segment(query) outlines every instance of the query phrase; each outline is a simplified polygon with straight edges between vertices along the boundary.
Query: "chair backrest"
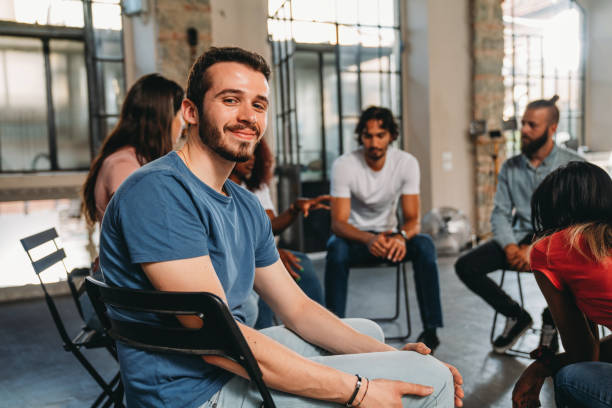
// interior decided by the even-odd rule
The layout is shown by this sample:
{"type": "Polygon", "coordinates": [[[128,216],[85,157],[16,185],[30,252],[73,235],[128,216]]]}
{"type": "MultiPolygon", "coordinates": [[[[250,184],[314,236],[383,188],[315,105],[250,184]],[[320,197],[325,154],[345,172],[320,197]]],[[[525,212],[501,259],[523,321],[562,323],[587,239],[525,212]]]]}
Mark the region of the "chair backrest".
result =
{"type": "Polygon", "coordinates": [[[67,282],[77,309],[83,320],[83,313],[81,305],[79,301],[79,290],[76,286],[72,278],[71,274],[68,270],[64,261],[66,257],[64,249],[59,247],[56,240],[58,236],[57,232],[54,227],[46,230],[30,236],[21,239],[20,241],[28,256],[42,288],[50,311],[57,327],[63,340],[66,344],[71,342],[70,338],[67,333],[54,301],[48,292],[44,282],[41,277],[41,274],[53,266],[61,264],[67,276],[67,282]],[[34,258],[32,252],[45,244],[50,244],[43,248],[49,253],[39,258],[34,258]]]}
{"type": "Polygon", "coordinates": [[[227,306],[218,296],[207,292],[169,292],[137,290],[111,287],[88,276],[86,282],[87,291],[100,318],[112,338],[136,348],[152,351],[196,355],[215,355],[231,359],[241,365],[258,388],[262,396],[266,408],[276,407],[262,378],[262,374],[257,363],[227,306]],[[159,314],[165,318],[192,315],[200,318],[204,325],[198,329],[187,328],[179,325],[168,327],[137,322],[114,319],[105,312],[105,306],[131,311],[159,314]]]}

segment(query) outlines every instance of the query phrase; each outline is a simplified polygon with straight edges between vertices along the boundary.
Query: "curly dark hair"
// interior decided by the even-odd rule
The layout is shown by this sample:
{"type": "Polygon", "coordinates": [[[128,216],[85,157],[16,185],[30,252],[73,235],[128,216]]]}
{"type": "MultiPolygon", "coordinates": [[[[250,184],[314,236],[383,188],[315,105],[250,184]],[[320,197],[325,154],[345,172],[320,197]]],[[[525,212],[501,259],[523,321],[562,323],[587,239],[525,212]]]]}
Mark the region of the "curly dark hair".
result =
{"type": "Polygon", "coordinates": [[[146,75],[137,80],[128,92],[123,103],[118,122],[102,143],[99,152],[92,162],[81,192],[82,202],[81,210],[88,224],[93,225],[96,221],[95,186],[99,172],[105,159],[113,153],[126,146],[133,146],[141,166],[170,152],[173,146],[171,131],[172,122],[182,103],[184,92],[180,85],[156,73],[146,75]]]}
{"type": "Polygon", "coordinates": [[[269,79],[271,71],[269,65],[261,55],[236,47],[212,47],[204,53],[195,61],[190,70],[188,78],[186,97],[193,102],[198,110],[198,114],[201,116],[203,112],[202,107],[204,95],[211,85],[210,79],[206,72],[208,68],[217,63],[222,62],[237,62],[248,66],[264,75],[267,81],[269,79]]]}
{"type": "Polygon", "coordinates": [[[373,119],[382,121],[381,127],[390,132],[393,141],[395,141],[399,135],[399,127],[393,116],[392,112],[388,108],[373,106],[371,106],[362,112],[357,125],[355,131],[359,145],[362,145],[361,137],[366,127],[367,122],[373,119]]]}
{"type": "Polygon", "coordinates": [[[274,161],[274,157],[266,141],[262,137],[254,152],[254,167],[250,178],[246,181],[246,185],[249,190],[252,191],[260,188],[262,184],[269,184],[272,177],[272,169],[274,161]]]}

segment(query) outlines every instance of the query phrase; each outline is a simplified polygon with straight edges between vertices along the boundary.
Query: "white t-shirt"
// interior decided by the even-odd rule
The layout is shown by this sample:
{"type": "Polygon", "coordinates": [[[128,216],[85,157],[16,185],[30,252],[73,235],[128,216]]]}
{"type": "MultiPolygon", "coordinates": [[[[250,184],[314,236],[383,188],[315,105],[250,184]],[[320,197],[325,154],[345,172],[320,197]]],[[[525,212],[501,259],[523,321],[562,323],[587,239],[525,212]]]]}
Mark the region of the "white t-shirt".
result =
{"type": "Polygon", "coordinates": [[[417,159],[410,154],[393,147],[388,147],[385,163],[381,171],[374,171],[366,164],[363,147],[343,155],[335,161],[332,168],[331,187],[331,196],[351,199],[351,210],[348,223],[361,230],[381,232],[387,230],[397,230],[397,206],[400,195],[412,195],[419,194],[420,180],[420,171],[417,159]]]}
{"type": "MultiPolygon", "coordinates": [[[[251,192],[258,198],[258,199],[264,210],[271,210],[276,216],[276,212],[272,200],[270,191],[268,185],[262,183],[259,188],[251,192]]],[[[246,186],[243,182],[242,186],[246,188],[246,186]]]]}

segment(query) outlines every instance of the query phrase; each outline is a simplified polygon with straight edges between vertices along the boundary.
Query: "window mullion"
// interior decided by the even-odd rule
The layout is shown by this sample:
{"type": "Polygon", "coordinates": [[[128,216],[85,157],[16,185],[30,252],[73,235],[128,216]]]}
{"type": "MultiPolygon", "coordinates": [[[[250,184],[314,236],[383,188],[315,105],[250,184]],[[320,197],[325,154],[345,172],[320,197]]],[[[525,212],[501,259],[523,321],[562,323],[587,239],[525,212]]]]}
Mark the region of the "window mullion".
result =
{"type": "Polygon", "coordinates": [[[49,152],[49,158],[51,166],[51,170],[55,171],[59,169],[57,151],[57,135],[55,121],[55,114],[53,102],[52,87],[52,79],[50,57],[50,52],[49,39],[42,39],[43,45],[43,52],[45,67],[45,79],[46,87],[47,109],[48,136],[49,152]]]}

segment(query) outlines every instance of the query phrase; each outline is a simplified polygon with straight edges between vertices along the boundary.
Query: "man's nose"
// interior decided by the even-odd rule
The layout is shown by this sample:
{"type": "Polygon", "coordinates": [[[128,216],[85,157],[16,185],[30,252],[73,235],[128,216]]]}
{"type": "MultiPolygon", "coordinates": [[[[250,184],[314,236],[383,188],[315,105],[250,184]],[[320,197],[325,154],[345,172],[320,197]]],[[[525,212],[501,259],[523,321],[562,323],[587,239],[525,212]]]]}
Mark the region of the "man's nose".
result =
{"type": "Polygon", "coordinates": [[[241,122],[252,124],[256,123],[256,112],[251,107],[247,106],[243,106],[239,111],[239,115],[238,120],[241,122]]]}

